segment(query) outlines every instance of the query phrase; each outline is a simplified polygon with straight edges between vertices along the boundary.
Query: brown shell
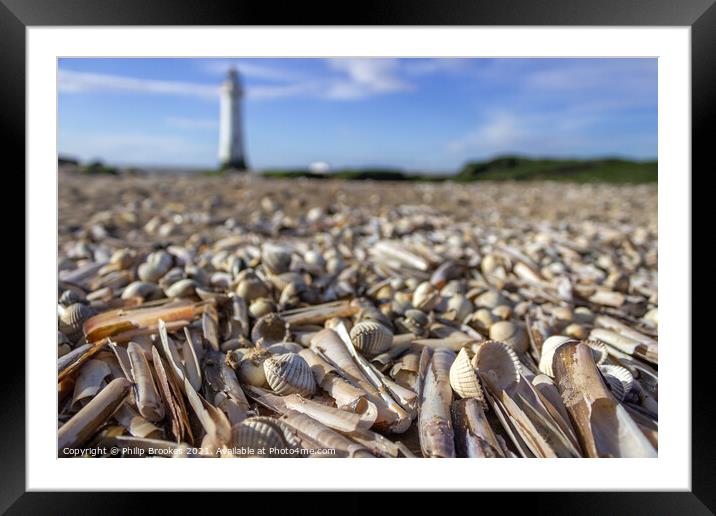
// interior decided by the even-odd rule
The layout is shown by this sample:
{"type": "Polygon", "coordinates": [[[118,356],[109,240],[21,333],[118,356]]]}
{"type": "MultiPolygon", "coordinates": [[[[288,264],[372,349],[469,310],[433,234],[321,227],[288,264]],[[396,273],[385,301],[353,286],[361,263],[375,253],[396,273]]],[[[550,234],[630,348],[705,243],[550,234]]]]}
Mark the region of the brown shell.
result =
{"type": "Polygon", "coordinates": [[[265,457],[272,457],[291,456],[281,454],[279,450],[290,448],[281,427],[271,418],[261,417],[245,419],[239,424],[232,427],[232,445],[236,448],[240,450],[239,454],[243,455],[265,457]]]}
{"type": "Polygon", "coordinates": [[[85,321],[96,314],[95,310],[89,306],[81,303],[75,303],[66,308],[63,312],[60,318],[60,329],[70,340],[75,341],[83,336],[83,331],[82,326],[85,321]]]}
{"type": "Polygon", "coordinates": [[[274,392],[280,395],[284,395],[296,393],[305,396],[309,396],[316,392],[316,383],[311,369],[307,362],[300,356],[295,353],[287,353],[280,355],[271,357],[266,359],[263,364],[265,374],[268,384],[274,392]]]}

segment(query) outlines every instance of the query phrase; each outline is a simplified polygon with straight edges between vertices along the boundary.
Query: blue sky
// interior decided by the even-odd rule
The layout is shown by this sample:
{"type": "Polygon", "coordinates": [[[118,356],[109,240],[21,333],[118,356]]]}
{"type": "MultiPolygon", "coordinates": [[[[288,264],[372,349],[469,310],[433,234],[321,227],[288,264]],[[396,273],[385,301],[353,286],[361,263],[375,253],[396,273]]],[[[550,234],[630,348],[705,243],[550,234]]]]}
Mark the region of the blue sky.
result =
{"type": "Polygon", "coordinates": [[[241,72],[246,92],[244,103],[245,143],[249,162],[254,168],[305,167],[311,162],[326,161],[334,167],[387,166],[419,171],[454,171],[467,161],[511,153],[533,156],[580,157],[615,156],[654,160],[657,155],[657,59],[222,59],[80,59],[59,60],[59,152],[86,160],[98,158],[111,164],[214,167],[217,163],[219,105],[217,88],[232,64],[241,72]]]}

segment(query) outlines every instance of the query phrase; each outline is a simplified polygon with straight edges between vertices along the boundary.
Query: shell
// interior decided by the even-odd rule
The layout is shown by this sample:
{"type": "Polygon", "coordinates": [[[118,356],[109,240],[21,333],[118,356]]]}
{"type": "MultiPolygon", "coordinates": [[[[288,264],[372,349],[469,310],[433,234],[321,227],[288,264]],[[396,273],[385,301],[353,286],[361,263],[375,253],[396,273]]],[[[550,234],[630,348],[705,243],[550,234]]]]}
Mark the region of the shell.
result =
{"type": "Polygon", "coordinates": [[[528,336],[522,326],[510,321],[498,321],[491,326],[489,332],[489,336],[491,340],[500,341],[510,346],[516,353],[520,354],[527,351],[529,344],[528,336]]]}
{"type": "Polygon", "coordinates": [[[268,350],[257,348],[251,348],[247,350],[238,350],[232,354],[232,360],[238,357],[238,363],[234,364],[238,378],[241,383],[258,387],[262,387],[266,385],[267,381],[264,369],[264,361],[274,355],[268,350]]]}
{"type": "Polygon", "coordinates": [[[431,312],[440,300],[440,295],[438,290],[433,285],[428,282],[424,282],[418,285],[413,294],[412,303],[415,308],[424,312],[431,312]]]}
{"type": "Polygon", "coordinates": [[[475,305],[479,308],[485,308],[492,309],[498,306],[503,305],[509,305],[508,301],[497,291],[493,290],[489,290],[476,297],[473,301],[475,305]]]}
{"type": "Polygon", "coordinates": [[[261,262],[268,272],[272,274],[280,274],[288,271],[291,263],[292,250],[288,247],[275,244],[268,243],[263,245],[261,255],[261,262]]]}
{"type": "Polygon", "coordinates": [[[173,263],[173,259],[171,255],[164,251],[158,251],[153,253],[149,254],[145,262],[139,265],[137,272],[140,279],[146,282],[155,283],[169,271],[173,263]]]}
{"type": "Polygon", "coordinates": [[[59,329],[72,341],[76,341],[83,336],[83,325],[85,321],[96,314],[95,310],[89,306],[81,303],[75,303],[66,308],[60,317],[59,329]]]}
{"type": "Polygon", "coordinates": [[[265,360],[263,365],[266,378],[269,385],[274,392],[280,395],[283,395],[295,393],[304,396],[312,395],[316,390],[316,383],[311,369],[307,362],[300,356],[295,353],[287,353],[272,357],[265,360]]]}
{"type": "Polygon", "coordinates": [[[271,299],[265,298],[258,298],[253,301],[250,305],[248,309],[250,315],[255,318],[259,318],[276,311],[277,308],[275,303],[271,299]]]}
{"type": "Polygon", "coordinates": [[[236,293],[246,301],[249,303],[258,298],[261,298],[269,296],[270,292],[269,288],[262,280],[255,276],[251,275],[242,279],[238,284],[236,288],[236,293]]]}
{"type": "Polygon", "coordinates": [[[598,340],[594,339],[587,339],[582,342],[587,345],[592,349],[592,353],[594,357],[595,363],[598,365],[604,364],[608,358],[609,354],[608,347],[602,342],[598,340]]]}
{"type": "Polygon", "coordinates": [[[473,367],[477,370],[480,377],[484,381],[498,389],[505,389],[514,384],[520,382],[522,366],[517,355],[511,347],[504,343],[491,340],[482,343],[476,348],[472,363],[473,367]]]}
{"type": "Polygon", "coordinates": [[[634,387],[634,383],[635,381],[632,373],[622,366],[607,364],[603,364],[598,367],[605,380],[605,382],[613,393],[614,397],[623,402],[634,387]]]}
{"type": "Polygon", "coordinates": [[[62,306],[68,307],[73,304],[80,302],[81,300],[80,296],[74,291],[68,289],[63,292],[58,301],[62,306]]]}
{"type": "Polygon", "coordinates": [[[477,398],[483,406],[485,402],[484,395],[477,373],[472,363],[466,348],[462,348],[459,352],[450,369],[449,376],[450,384],[454,391],[462,398],[477,398]]]}
{"type": "Polygon", "coordinates": [[[554,377],[554,372],[552,367],[552,363],[555,351],[561,346],[569,342],[576,342],[575,339],[566,336],[556,335],[550,337],[545,340],[542,346],[539,364],[539,370],[543,373],[551,377],[554,377]]]}
{"type": "Polygon", "coordinates": [[[152,299],[156,297],[161,297],[161,291],[156,284],[142,281],[135,281],[126,286],[122,292],[121,299],[125,300],[137,297],[144,299],[152,299]]]}
{"type": "Polygon", "coordinates": [[[275,421],[265,417],[258,417],[244,420],[239,424],[232,427],[232,446],[242,451],[241,455],[255,455],[261,457],[278,457],[283,456],[277,451],[289,447],[281,427],[275,421]]]}
{"type": "Polygon", "coordinates": [[[429,322],[428,316],[423,312],[419,310],[415,309],[409,309],[405,311],[405,318],[413,324],[420,328],[427,326],[429,322]]]}
{"type": "Polygon", "coordinates": [[[286,322],[276,313],[272,312],[258,319],[255,324],[251,332],[251,338],[254,343],[263,347],[267,347],[272,344],[286,340],[289,334],[286,326],[286,322]]]}
{"type": "Polygon", "coordinates": [[[393,335],[391,331],[382,324],[369,320],[364,320],[354,325],[350,332],[351,340],[356,349],[366,356],[373,356],[384,352],[391,347],[393,339],[393,335]]]}
{"type": "Polygon", "coordinates": [[[455,319],[461,322],[465,320],[472,312],[474,308],[472,304],[468,299],[461,295],[455,295],[448,300],[447,307],[447,311],[451,311],[455,313],[455,319]]]}
{"type": "Polygon", "coordinates": [[[278,355],[291,352],[294,353],[298,353],[306,348],[294,342],[282,342],[280,343],[273,344],[266,349],[274,355],[278,355]]]}
{"type": "Polygon", "coordinates": [[[191,279],[183,279],[174,283],[164,290],[167,297],[172,298],[193,297],[196,293],[197,282],[191,279]]]}

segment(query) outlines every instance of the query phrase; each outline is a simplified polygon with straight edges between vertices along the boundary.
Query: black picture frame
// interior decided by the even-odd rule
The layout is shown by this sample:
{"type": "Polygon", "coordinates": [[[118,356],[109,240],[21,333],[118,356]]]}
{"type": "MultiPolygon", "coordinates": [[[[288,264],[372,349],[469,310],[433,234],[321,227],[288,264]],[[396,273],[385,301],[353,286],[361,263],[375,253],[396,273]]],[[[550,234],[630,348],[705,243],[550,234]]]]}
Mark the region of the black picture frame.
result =
{"type": "MultiPolygon", "coordinates": [[[[344,3],[286,3],[279,6],[271,2],[162,0],[0,0],[0,126],[3,130],[5,172],[25,169],[25,28],[33,26],[138,25],[502,25],[607,26],[690,26],[692,41],[692,168],[706,168],[713,144],[707,131],[715,123],[716,75],[716,0],[504,0],[488,2],[473,0],[413,0],[409,2],[364,1],[351,7],[344,3]]],[[[526,504],[532,513],[569,514],[711,514],[716,508],[716,455],[710,422],[715,420],[715,405],[711,399],[713,388],[706,383],[712,374],[713,343],[706,341],[692,348],[692,484],[690,492],[534,493],[511,496],[514,501],[526,504]]],[[[111,514],[126,514],[146,507],[146,494],[112,493],[27,493],[25,487],[25,356],[14,354],[11,363],[4,365],[0,395],[0,510],[9,514],[96,514],[109,508],[111,514]]],[[[161,503],[185,503],[187,494],[173,493],[161,503]]],[[[668,345],[688,346],[692,343],[689,329],[684,329],[684,341],[668,345]]],[[[487,503],[486,494],[481,496],[480,505],[487,503]]]]}

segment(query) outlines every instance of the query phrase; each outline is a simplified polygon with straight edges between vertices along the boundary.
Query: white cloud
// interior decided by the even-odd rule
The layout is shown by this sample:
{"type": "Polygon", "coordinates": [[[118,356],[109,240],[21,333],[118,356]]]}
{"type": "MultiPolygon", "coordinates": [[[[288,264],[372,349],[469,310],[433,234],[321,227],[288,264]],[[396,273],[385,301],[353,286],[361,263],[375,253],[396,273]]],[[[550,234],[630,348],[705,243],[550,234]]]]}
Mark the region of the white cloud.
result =
{"type": "Polygon", "coordinates": [[[241,75],[248,77],[270,81],[285,82],[293,82],[305,79],[305,76],[286,69],[272,66],[266,66],[255,62],[251,59],[218,59],[202,62],[202,68],[210,73],[218,75],[225,75],[231,67],[236,67],[241,75]]]}
{"type": "Polygon", "coordinates": [[[196,129],[203,130],[212,130],[218,127],[218,121],[214,119],[202,119],[172,116],[165,119],[165,123],[169,126],[181,129],[196,130],[196,129]]]}
{"type": "Polygon", "coordinates": [[[339,99],[354,99],[381,94],[411,90],[415,87],[400,77],[400,62],[396,59],[379,58],[374,59],[336,58],[327,60],[330,68],[344,73],[345,77],[330,82],[324,92],[326,98],[339,99]]]}
{"type": "Polygon", "coordinates": [[[130,77],[106,74],[79,72],[63,69],[59,69],[58,74],[58,86],[60,92],[69,93],[78,93],[96,91],[117,91],[190,96],[212,99],[217,97],[219,91],[218,86],[177,81],[132,78],[130,77]]]}

